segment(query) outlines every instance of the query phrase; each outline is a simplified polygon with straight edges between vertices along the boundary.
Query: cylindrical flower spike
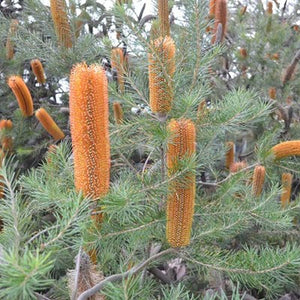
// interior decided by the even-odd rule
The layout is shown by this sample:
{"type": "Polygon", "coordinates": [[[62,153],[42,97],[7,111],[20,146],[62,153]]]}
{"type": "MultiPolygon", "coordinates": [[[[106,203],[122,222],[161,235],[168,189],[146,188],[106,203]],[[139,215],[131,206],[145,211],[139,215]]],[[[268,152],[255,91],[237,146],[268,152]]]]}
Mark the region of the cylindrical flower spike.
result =
{"type": "Polygon", "coordinates": [[[247,162],[243,161],[239,161],[241,162],[235,162],[230,165],[230,171],[231,173],[235,173],[240,171],[244,169],[248,166],[247,162]]]}
{"type": "Polygon", "coordinates": [[[225,160],[225,167],[228,169],[230,169],[230,166],[234,163],[235,157],[235,144],[232,142],[227,142],[226,144],[228,151],[227,149],[225,160]]]}
{"type": "MultiPolygon", "coordinates": [[[[169,187],[169,193],[167,204],[167,220],[166,235],[168,241],[172,247],[182,247],[189,244],[190,240],[191,229],[194,211],[195,191],[195,176],[193,173],[189,173],[183,177],[185,178],[171,180],[169,187]]],[[[189,120],[182,119],[178,120],[172,120],[168,126],[171,136],[170,140],[167,147],[167,164],[169,177],[172,177],[178,170],[178,165],[181,159],[192,157],[195,153],[196,149],[196,145],[195,141],[196,137],[194,123],[189,120]]]]}
{"type": "Polygon", "coordinates": [[[13,128],[13,124],[11,120],[4,120],[4,119],[0,121],[0,130],[6,129],[4,130],[9,130],[13,128]]]}
{"type": "Polygon", "coordinates": [[[72,46],[72,41],[71,30],[67,14],[67,12],[65,0],[50,0],[50,4],[51,14],[57,38],[60,45],[65,47],[67,48],[71,48],[72,46]]]}
{"type": "Polygon", "coordinates": [[[31,60],[30,64],[33,72],[36,77],[37,81],[41,84],[45,84],[46,80],[45,78],[44,71],[42,63],[37,59],[33,59],[35,60],[31,60]]]}
{"type": "Polygon", "coordinates": [[[123,111],[120,103],[119,102],[115,102],[114,101],[113,106],[114,117],[116,124],[122,124],[123,120],[123,111]]]}
{"type": "Polygon", "coordinates": [[[174,42],[169,36],[157,39],[152,43],[154,52],[149,54],[149,83],[150,101],[150,105],[152,112],[164,114],[170,111],[173,98],[173,86],[172,81],[175,70],[175,46],[174,42]]]}
{"type": "Polygon", "coordinates": [[[124,93],[124,73],[125,69],[124,58],[124,53],[122,48],[113,48],[111,52],[111,65],[117,72],[117,79],[119,91],[122,93],[124,93]]]}
{"type": "Polygon", "coordinates": [[[46,131],[57,141],[62,139],[66,136],[65,135],[52,118],[44,108],[41,108],[37,110],[35,114],[36,117],[40,122],[46,131]]]}
{"type": "Polygon", "coordinates": [[[10,120],[1,120],[0,123],[0,132],[2,148],[3,151],[6,152],[12,151],[13,145],[12,138],[9,134],[7,135],[8,132],[12,129],[13,125],[12,121],[10,120]]]}
{"type": "Polygon", "coordinates": [[[285,84],[292,79],[293,76],[295,72],[298,61],[296,61],[296,60],[292,62],[287,68],[284,73],[282,81],[284,85],[285,84]]]}
{"type": "Polygon", "coordinates": [[[73,67],[70,78],[70,121],[72,141],[74,157],[74,165],[75,185],[77,190],[81,190],[85,196],[89,196],[96,199],[106,194],[109,190],[110,172],[110,153],[109,132],[108,109],[108,86],[105,71],[100,65],[92,65],[88,67],[84,62],[73,67]]]}
{"type": "Polygon", "coordinates": [[[170,36],[170,26],[169,15],[169,11],[168,0],[158,0],[158,14],[160,25],[160,32],[161,36],[165,37],[166,36],[170,36]]]}
{"type": "Polygon", "coordinates": [[[19,76],[10,76],[8,80],[8,84],[9,86],[12,90],[18,102],[20,108],[22,112],[23,116],[28,117],[33,115],[33,103],[31,95],[29,90],[22,78],[19,76]]]}
{"type": "Polygon", "coordinates": [[[269,97],[272,99],[276,99],[276,88],[275,87],[271,87],[269,90],[269,97]]]}
{"type": "Polygon", "coordinates": [[[247,52],[248,51],[244,48],[240,48],[240,56],[244,59],[246,59],[248,55],[247,52]]]}
{"type": "Polygon", "coordinates": [[[214,30],[213,32],[212,43],[214,44],[216,40],[216,36],[218,28],[218,25],[221,24],[222,26],[222,30],[221,37],[220,41],[222,42],[224,38],[226,30],[227,20],[227,0],[216,0],[215,16],[214,30]]]}
{"type": "Polygon", "coordinates": [[[284,209],[287,206],[290,201],[292,185],[292,178],[293,178],[292,174],[288,173],[283,173],[282,176],[282,186],[283,190],[281,196],[281,205],[284,209]]]}
{"type": "Polygon", "coordinates": [[[18,23],[19,23],[17,19],[12,19],[11,22],[9,32],[7,37],[6,46],[6,57],[9,61],[10,60],[14,57],[14,43],[12,40],[16,32],[18,27],[18,23]]]}
{"type": "Polygon", "coordinates": [[[272,15],[273,11],[273,3],[270,1],[268,1],[267,6],[267,13],[268,15],[272,15]]]}
{"type": "Polygon", "coordinates": [[[256,197],[260,196],[262,192],[265,179],[265,167],[263,166],[256,166],[254,170],[252,186],[252,191],[255,197],[256,197]]]}
{"type": "Polygon", "coordinates": [[[213,19],[215,16],[215,10],[216,4],[216,0],[210,0],[209,5],[209,19],[213,19]]]}
{"type": "Polygon", "coordinates": [[[281,159],[287,157],[297,155],[295,156],[299,156],[300,154],[300,140],[296,140],[292,141],[288,141],[280,143],[271,148],[271,152],[274,156],[275,159],[281,159]]]}

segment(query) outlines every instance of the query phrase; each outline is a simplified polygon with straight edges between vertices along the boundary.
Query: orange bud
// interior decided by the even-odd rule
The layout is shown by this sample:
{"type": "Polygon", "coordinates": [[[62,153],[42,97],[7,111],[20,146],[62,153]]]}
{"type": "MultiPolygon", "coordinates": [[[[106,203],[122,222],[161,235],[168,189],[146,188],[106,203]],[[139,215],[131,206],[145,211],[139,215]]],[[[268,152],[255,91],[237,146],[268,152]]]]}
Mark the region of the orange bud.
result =
{"type": "Polygon", "coordinates": [[[33,103],[31,95],[29,90],[22,78],[19,76],[10,76],[8,80],[8,84],[9,86],[12,90],[18,102],[20,108],[22,112],[23,116],[28,117],[33,115],[33,103]]]}
{"type": "Polygon", "coordinates": [[[12,129],[13,125],[13,124],[11,120],[4,120],[4,119],[0,121],[0,130],[4,129],[8,130],[12,129]]]}
{"type": "Polygon", "coordinates": [[[209,5],[209,19],[213,19],[215,16],[215,10],[216,4],[216,0],[210,0],[209,5]]]}
{"type": "Polygon", "coordinates": [[[261,166],[256,166],[254,170],[253,178],[252,189],[254,196],[258,197],[262,192],[263,187],[265,179],[265,167],[261,166]]]}
{"type": "Polygon", "coordinates": [[[293,25],[293,30],[297,32],[299,32],[300,30],[300,29],[299,25],[293,25]]]}
{"type": "Polygon", "coordinates": [[[278,53],[274,53],[273,55],[272,53],[272,59],[275,60],[279,60],[280,56],[278,53]]]}
{"type": "Polygon", "coordinates": [[[246,168],[248,165],[245,161],[241,161],[239,162],[235,162],[230,165],[230,171],[231,173],[235,173],[241,171],[241,170],[246,168]]]}
{"type": "Polygon", "coordinates": [[[292,186],[292,178],[293,178],[292,174],[288,173],[283,173],[282,176],[282,186],[283,190],[281,196],[281,204],[282,208],[285,208],[288,204],[290,201],[292,186]]]}
{"type": "Polygon", "coordinates": [[[119,102],[114,102],[113,105],[114,116],[116,124],[121,124],[123,121],[123,111],[121,106],[119,102]]]}
{"type": "Polygon", "coordinates": [[[247,55],[247,50],[244,48],[240,48],[240,56],[245,59],[246,57],[247,59],[248,53],[247,55]]]}
{"type": "Polygon", "coordinates": [[[17,30],[17,29],[19,22],[18,20],[14,19],[12,19],[10,25],[9,33],[8,34],[6,44],[6,57],[9,61],[10,60],[14,57],[14,43],[12,40],[17,30]]]}
{"type": "Polygon", "coordinates": [[[169,15],[169,11],[168,0],[158,0],[158,14],[160,26],[160,34],[162,37],[169,36],[170,36],[170,28],[169,15]]]}
{"type": "Polygon", "coordinates": [[[117,72],[117,80],[119,89],[121,93],[124,93],[124,76],[125,66],[123,49],[121,48],[113,48],[111,52],[111,65],[117,72]]]}
{"type": "Polygon", "coordinates": [[[215,9],[215,18],[214,29],[213,33],[212,44],[214,44],[216,39],[216,35],[218,27],[218,24],[221,23],[222,25],[222,29],[221,42],[222,42],[225,36],[227,21],[227,0],[216,0],[215,9]]]}
{"type": "Polygon", "coordinates": [[[272,15],[273,11],[273,3],[270,1],[268,1],[267,6],[267,11],[268,15],[272,15]]]}
{"type": "Polygon", "coordinates": [[[235,144],[232,142],[227,142],[226,144],[228,151],[227,149],[225,160],[225,165],[227,169],[230,169],[230,166],[234,163],[235,157],[235,144]]]}
{"type": "Polygon", "coordinates": [[[36,117],[40,122],[46,131],[57,141],[63,139],[65,136],[61,129],[58,126],[52,118],[44,108],[41,108],[37,110],[35,114],[36,117]]]}
{"type": "Polygon", "coordinates": [[[41,84],[45,84],[46,80],[45,79],[44,71],[42,63],[37,59],[33,59],[35,60],[31,60],[31,62],[30,62],[32,70],[37,79],[37,81],[41,84]]]}
{"type": "Polygon", "coordinates": [[[274,99],[276,99],[276,88],[275,87],[271,87],[269,90],[269,98],[274,99]]]}
{"type": "Polygon", "coordinates": [[[280,143],[276,145],[271,149],[271,153],[274,155],[275,159],[281,159],[287,157],[297,155],[295,156],[299,156],[300,154],[300,140],[295,140],[293,141],[288,141],[280,143]]]}

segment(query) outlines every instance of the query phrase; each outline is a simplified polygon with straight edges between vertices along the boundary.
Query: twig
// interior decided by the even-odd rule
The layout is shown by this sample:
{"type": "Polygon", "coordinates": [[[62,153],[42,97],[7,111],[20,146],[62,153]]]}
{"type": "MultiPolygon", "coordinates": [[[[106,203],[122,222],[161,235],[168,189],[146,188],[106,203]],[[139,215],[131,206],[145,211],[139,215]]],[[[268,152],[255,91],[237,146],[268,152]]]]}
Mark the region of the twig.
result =
{"type": "Polygon", "coordinates": [[[76,263],[75,274],[74,283],[74,287],[72,295],[71,300],[76,300],[76,296],[78,287],[78,282],[80,271],[81,260],[82,252],[82,247],[81,245],[77,256],[76,263]]]}
{"type": "Polygon", "coordinates": [[[176,250],[172,248],[163,251],[155,255],[154,255],[138,265],[123,273],[115,274],[108,277],[101,281],[97,284],[91,288],[87,290],[80,295],[77,300],[85,300],[94,295],[102,289],[107,283],[112,282],[120,281],[120,280],[128,278],[128,277],[136,274],[146,267],[148,264],[157,259],[165,255],[169,254],[173,252],[176,252],[176,250]]]}

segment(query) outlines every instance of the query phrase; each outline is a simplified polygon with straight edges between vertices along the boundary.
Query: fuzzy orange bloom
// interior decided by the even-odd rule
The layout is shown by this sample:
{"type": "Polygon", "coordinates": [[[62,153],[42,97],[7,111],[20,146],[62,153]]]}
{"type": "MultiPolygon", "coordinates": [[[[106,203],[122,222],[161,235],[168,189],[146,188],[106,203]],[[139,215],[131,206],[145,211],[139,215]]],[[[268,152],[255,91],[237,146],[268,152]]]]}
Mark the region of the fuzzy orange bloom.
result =
{"type": "Polygon", "coordinates": [[[110,153],[109,132],[108,109],[108,85],[105,70],[100,66],[95,64],[88,67],[85,63],[81,63],[74,66],[71,72],[70,81],[70,121],[72,141],[74,157],[74,165],[75,185],[77,190],[81,190],[85,196],[91,196],[94,200],[106,194],[109,190],[110,174],[110,153]]]}
{"type": "Polygon", "coordinates": [[[0,123],[0,134],[2,130],[6,131],[2,134],[1,133],[1,138],[2,150],[6,152],[7,151],[12,151],[13,145],[12,139],[11,136],[7,135],[6,136],[6,132],[11,130],[13,126],[13,124],[11,120],[1,120],[0,123]]]}
{"type": "Polygon", "coordinates": [[[120,103],[119,102],[115,102],[114,101],[113,106],[114,117],[116,124],[121,124],[123,121],[123,111],[120,103]]]}
{"type": "Polygon", "coordinates": [[[287,157],[297,155],[295,156],[299,156],[300,154],[300,140],[296,140],[292,141],[288,141],[280,143],[271,148],[271,153],[274,155],[275,159],[281,159],[287,157]]]}
{"type": "Polygon", "coordinates": [[[57,141],[62,139],[66,136],[65,135],[52,118],[44,108],[41,108],[37,110],[35,114],[36,117],[40,122],[46,131],[57,141]]]}
{"type": "Polygon", "coordinates": [[[13,124],[11,120],[4,120],[4,119],[0,121],[0,130],[4,129],[8,130],[12,129],[13,125],[13,124]]]}
{"type": "Polygon", "coordinates": [[[209,19],[213,19],[215,16],[216,0],[210,0],[209,5],[209,19]]]}
{"type": "Polygon", "coordinates": [[[239,52],[240,50],[240,56],[245,59],[246,57],[247,59],[248,53],[247,55],[247,50],[244,48],[240,48],[239,52]]]}
{"type": "Polygon", "coordinates": [[[216,39],[216,35],[219,23],[222,24],[222,28],[221,41],[222,42],[225,36],[227,21],[227,0],[216,0],[215,9],[215,19],[213,35],[212,39],[212,43],[214,44],[216,39]]]}
{"type": "Polygon", "coordinates": [[[31,60],[31,62],[30,62],[32,70],[37,79],[37,81],[41,84],[45,84],[46,80],[45,78],[44,71],[42,63],[37,59],[33,59],[35,60],[31,60]]]}
{"type": "Polygon", "coordinates": [[[276,99],[276,88],[275,87],[271,87],[269,90],[269,98],[274,99],[276,99]]]}
{"type": "Polygon", "coordinates": [[[265,179],[265,172],[266,174],[265,167],[263,166],[256,166],[254,170],[252,186],[252,189],[254,196],[259,197],[257,196],[261,195],[265,179]]]}
{"type": "Polygon", "coordinates": [[[248,165],[245,161],[241,161],[239,162],[235,162],[230,165],[230,171],[231,173],[235,173],[241,171],[241,170],[246,168],[248,165]]]}
{"type": "Polygon", "coordinates": [[[169,15],[169,11],[168,0],[158,0],[158,14],[160,26],[160,35],[164,37],[166,36],[170,36],[170,28],[169,15]]]}
{"type": "Polygon", "coordinates": [[[230,166],[234,163],[235,157],[235,144],[232,142],[227,142],[226,145],[228,150],[227,150],[225,158],[225,167],[228,169],[230,169],[230,166]]]}
{"type": "Polygon", "coordinates": [[[6,46],[6,57],[9,61],[10,60],[14,57],[14,43],[12,40],[17,30],[19,21],[15,19],[12,19],[10,25],[9,32],[7,37],[6,46]]]}
{"type": "Polygon", "coordinates": [[[152,43],[155,53],[150,53],[148,57],[149,61],[149,83],[150,101],[150,105],[152,112],[157,113],[166,113],[170,111],[173,98],[173,86],[172,81],[175,70],[175,46],[174,41],[168,36],[163,38],[161,37],[157,39],[152,43]]]}
{"type": "Polygon", "coordinates": [[[124,93],[124,74],[125,68],[124,53],[122,48],[113,48],[111,52],[111,65],[117,72],[117,77],[118,87],[121,93],[124,93]]]}
{"type": "MultiPolygon", "coordinates": [[[[166,235],[168,241],[172,247],[181,247],[189,244],[190,240],[191,229],[194,211],[195,191],[195,175],[190,173],[183,178],[172,180],[169,186],[169,194],[167,204],[167,220],[166,235]]],[[[171,139],[168,144],[167,149],[167,164],[169,177],[172,177],[178,170],[178,164],[181,159],[193,156],[196,150],[196,141],[195,127],[192,121],[183,119],[177,120],[172,119],[168,126],[168,129],[171,134],[171,139]]]]}
{"type": "Polygon", "coordinates": [[[31,95],[29,90],[27,86],[23,80],[20,76],[10,76],[8,80],[8,84],[9,86],[12,90],[18,102],[20,108],[22,112],[23,116],[28,117],[33,115],[33,103],[31,95]]]}
{"type": "Polygon", "coordinates": [[[71,48],[72,46],[72,41],[71,30],[67,14],[67,10],[65,0],[50,0],[50,4],[51,14],[57,38],[60,45],[65,47],[67,48],[71,48]]]}
{"type": "Polygon", "coordinates": [[[292,178],[293,178],[292,174],[288,173],[283,173],[282,176],[282,186],[283,190],[281,196],[281,205],[284,209],[287,206],[290,201],[292,186],[292,178]]]}
{"type": "Polygon", "coordinates": [[[273,11],[273,3],[270,1],[268,1],[267,6],[267,11],[268,15],[272,15],[273,11]]]}

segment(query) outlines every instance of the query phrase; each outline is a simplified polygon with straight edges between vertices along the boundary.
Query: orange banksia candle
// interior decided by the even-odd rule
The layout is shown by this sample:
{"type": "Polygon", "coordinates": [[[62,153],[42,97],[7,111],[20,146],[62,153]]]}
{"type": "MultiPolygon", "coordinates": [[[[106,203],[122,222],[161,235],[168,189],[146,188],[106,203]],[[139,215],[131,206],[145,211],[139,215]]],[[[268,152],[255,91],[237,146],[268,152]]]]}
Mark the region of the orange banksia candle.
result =
{"type": "Polygon", "coordinates": [[[13,125],[12,121],[10,120],[1,120],[0,123],[1,142],[3,152],[12,151],[13,145],[12,139],[11,136],[7,135],[7,131],[8,132],[12,129],[13,125]],[[5,132],[2,132],[3,131],[5,132]]]}
{"type": "Polygon", "coordinates": [[[173,40],[169,37],[165,37],[157,39],[152,43],[154,52],[149,54],[149,83],[150,101],[150,105],[152,112],[156,113],[160,113],[164,114],[170,111],[173,98],[173,85],[172,83],[175,70],[175,45],[173,40]]]}
{"type": "Polygon", "coordinates": [[[29,90],[27,86],[23,80],[20,76],[10,76],[8,80],[8,84],[9,86],[12,90],[17,100],[23,116],[28,117],[33,115],[33,103],[31,95],[29,90]]]}
{"type": "MultiPolygon", "coordinates": [[[[166,235],[168,241],[172,247],[181,247],[189,244],[194,211],[195,191],[195,175],[191,173],[185,176],[184,181],[177,179],[172,180],[169,186],[169,193],[167,204],[167,220],[166,235]]],[[[196,140],[195,127],[193,121],[182,119],[180,120],[171,120],[168,126],[171,135],[171,139],[167,147],[167,164],[169,178],[178,170],[178,164],[181,159],[193,156],[196,150],[195,138],[196,140]]]]}
{"type": "Polygon", "coordinates": [[[119,102],[115,102],[114,101],[113,106],[114,117],[116,124],[121,124],[123,121],[123,111],[120,103],[119,102]]]}
{"type": "Polygon", "coordinates": [[[254,170],[252,186],[253,195],[257,197],[261,195],[262,192],[265,179],[265,167],[261,166],[256,166],[254,170]]]}
{"type": "Polygon", "coordinates": [[[96,199],[106,194],[109,190],[110,172],[110,154],[108,110],[108,85],[105,70],[99,65],[92,65],[88,67],[84,62],[73,67],[70,78],[70,121],[72,141],[74,157],[74,165],[75,185],[77,190],[81,190],[85,196],[89,196],[96,199]]]}
{"type": "Polygon", "coordinates": [[[5,130],[9,130],[13,128],[13,124],[11,120],[4,120],[4,119],[0,121],[0,130],[7,129],[5,130]]]}
{"type": "Polygon", "coordinates": [[[240,55],[243,59],[247,58],[248,54],[247,55],[247,50],[245,48],[241,48],[240,51],[240,55]]]}
{"type": "Polygon", "coordinates": [[[270,0],[267,4],[267,13],[268,15],[272,15],[273,11],[273,4],[270,0]]]}
{"type": "Polygon", "coordinates": [[[215,16],[215,10],[216,4],[216,0],[210,0],[209,5],[209,19],[213,19],[215,16]]]}
{"type": "Polygon", "coordinates": [[[6,46],[6,57],[9,61],[10,60],[14,57],[14,43],[12,40],[17,30],[19,21],[15,19],[12,19],[11,22],[9,32],[7,37],[6,46]]]}
{"type": "Polygon", "coordinates": [[[276,99],[276,88],[273,87],[269,89],[269,97],[272,99],[276,99]]]}
{"type": "Polygon", "coordinates": [[[271,153],[274,155],[275,159],[281,159],[287,157],[297,155],[295,156],[299,156],[300,154],[300,140],[295,140],[293,141],[288,141],[280,143],[276,145],[271,149],[271,153]]]}
{"type": "Polygon", "coordinates": [[[282,186],[283,190],[281,196],[281,205],[284,209],[287,206],[290,201],[292,186],[292,174],[288,173],[283,173],[282,176],[282,186]]]}
{"type": "Polygon", "coordinates": [[[232,142],[227,142],[226,144],[228,151],[227,149],[225,160],[225,167],[228,169],[230,169],[230,166],[234,163],[235,157],[235,144],[232,142]]]}
{"type": "Polygon", "coordinates": [[[227,0],[216,0],[215,17],[214,29],[213,34],[212,43],[215,43],[218,26],[219,23],[222,24],[222,28],[221,41],[222,42],[224,38],[226,30],[227,18],[227,0]]]}
{"type": "Polygon", "coordinates": [[[170,28],[169,15],[169,11],[168,0],[158,0],[158,14],[160,26],[160,32],[161,36],[165,37],[166,36],[170,36],[170,28]]]}
{"type": "Polygon", "coordinates": [[[67,48],[71,48],[72,46],[72,41],[71,30],[67,14],[67,12],[65,0],[50,0],[50,4],[51,14],[54,25],[55,30],[58,40],[59,44],[67,48]]]}
{"type": "Polygon", "coordinates": [[[41,108],[37,110],[35,114],[36,117],[40,122],[46,131],[57,141],[63,139],[65,136],[61,129],[58,126],[52,118],[44,108],[41,108]]]}
{"type": "Polygon", "coordinates": [[[42,63],[37,59],[33,59],[35,60],[31,60],[30,64],[33,72],[36,77],[37,81],[41,84],[45,84],[46,80],[45,79],[44,71],[42,63]]]}
{"type": "Polygon", "coordinates": [[[246,168],[248,165],[245,161],[241,161],[239,162],[235,162],[230,165],[230,171],[231,173],[235,173],[240,171],[246,168]]]}
{"type": "Polygon", "coordinates": [[[111,65],[117,72],[117,80],[119,89],[121,93],[124,93],[124,70],[125,72],[124,56],[123,49],[121,48],[113,48],[111,52],[111,65]]]}

